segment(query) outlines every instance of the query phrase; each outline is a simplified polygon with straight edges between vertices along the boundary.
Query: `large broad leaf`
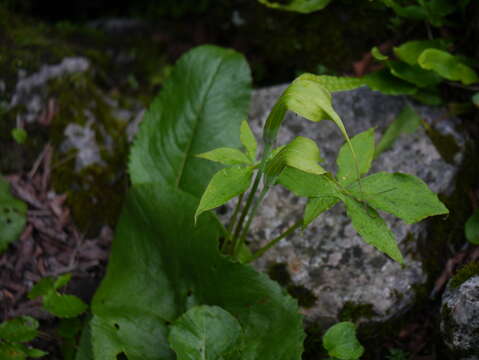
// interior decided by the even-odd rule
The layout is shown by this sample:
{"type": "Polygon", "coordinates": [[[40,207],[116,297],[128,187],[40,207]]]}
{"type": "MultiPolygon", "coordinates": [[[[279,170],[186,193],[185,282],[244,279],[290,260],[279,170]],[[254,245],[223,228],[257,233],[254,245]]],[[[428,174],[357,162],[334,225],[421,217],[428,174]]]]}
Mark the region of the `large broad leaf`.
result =
{"type": "Polygon", "coordinates": [[[240,345],[239,340],[241,333],[241,327],[238,321],[230,314],[218,306],[212,306],[200,305],[192,308],[175,321],[171,328],[170,333],[168,338],[171,346],[175,351],[177,355],[177,360],[188,360],[192,359],[205,360],[222,360],[227,355],[240,350],[240,345]]]}
{"type": "Polygon", "coordinates": [[[434,49],[428,49],[423,51],[418,60],[420,66],[425,69],[434,71],[446,79],[454,81],[459,81],[466,85],[468,85],[479,82],[479,77],[475,71],[467,65],[461,62],[459,58],[445,51],[434,49]]]}
{"type": "Polygon", "coordinates": [[[16,240],[20,235],[25,225],[26,221],[27,205],[23,202],[15,198],[11,195],[8,182],[6,181],[0,176],[0,253],[7,248],[8,244],[16,240]]]}
{"type": "Polygon", "coordinates": [[[397,244],[393,234],[387,225],[377,212],[366,204],[348,196],[343,196],[342,199],[345,205],[346,205],[347,215],[351,218],[353,226],[365,242],[388,255],[393,259],[403,264],[403,258],[397,244]]]}
{"type": "Polygon", "coordinates": [[[215,208],[224,204],[233,198],[245,192],[250,185],[253,172],[253,167],[248,167],[235,166],[223,169],[214,175],[202,196],[197,210],[195,214],[195,222],[199,215],[205,211],[215,208]]]}
{"type": "Polygon", "coordinates": [[[434,49],[447,50],[448,44],[447,40],[441,39],[436,40],[410,41],[402,44],[398,47],[394,47],[394,52],[397,57],[401,60],[412,66],[417,65],[419,57],[425,49],[434,49]]]}
{"type": "Polygon", "coordinates": [[[106,276],[93,301],[92,308],[94,316],[91,327],[95,360],[114,360],[119,353],[123,353],[131,360],[155,360],[176,359],[169,347],[167,338],[169,325],[193,306],[204,304],[220,306],[238,320],[243,330],[243,352],[232,359],[285,360],[300,359],[304,335],[296,301],[286,295],[277,284],[247,265],[239,264],[220,254],[218,247],[219,232],[215,218],[208,214],[200,218],[196,227],[192,222],[198,200],[183,192],[158,184],[146,184],[132,188],[119,223],[106,276]]]}
{"type": "Polygon", "coordinates": [[[419,221],[427,217],[442,214],[447,214],[449,211],[421,179],[409,174],[380,172],[361,179],[361,189],[357,184],[351,191],[356,197],[361,198],[373,207],[390,213],[402,219],[407,223],[411,224],[419,221]]]}
{"type": "Polygon", "coordinates": [[[155,182],[179,188],[197,196],[201,195],[212,174],[219,170],[220,166],[194,156],[221,146],[240,147],[238,135],[241,122],[247,116],[250,94],[250,73],[249,68],[243,56],[233,51],[213,46],[201,46],[190,51],[179,60],[161,92],[145,115],[130,155],[129,170],[133,184],[155,182]]]}
{"type": "Polygon", "coordinates": [[[338,166],[338,170],[336,177],[341,185],[345,186],[357,180],[359,176],[366,174],[370,168],[374,157],[375,149],[374,129],[372,128],[354,136],[351,141],[358,158],[355,159],[351,151],[350,147],[345,144],[341,147],[336,161],[338,166]]]}
{"type": "Polygon", "coordinates": [[[356,328],[354,324],[350,322],[341,322],[332,326],[323,336],[323,347],[327,350],[329,355],[335,358],[343,360],[352,360],[359,359],[364,352],[364,348],[359,342],[356,336],[356,328]]]}
{"type": "Polygon", "coordinates": [[[403,134],[410,134],[416,131],[420,125],[422,121],[420,116],[416,112],[410,105],[406,105],[390,126],[388,128],[382,137],[376,149],[375,157],[384,151],[390,148],[394,143],[399,136],[403,134]]]}
{"type": "Polygon", "coordinates": [[[309,13],[320,10],[324,8],[329,4],[331,0],[292,0],[284,4],[278,1],[272,0],[257,0],[261,3],[269,7],[276,9],[299,12],[302,13],[309,13]]]}

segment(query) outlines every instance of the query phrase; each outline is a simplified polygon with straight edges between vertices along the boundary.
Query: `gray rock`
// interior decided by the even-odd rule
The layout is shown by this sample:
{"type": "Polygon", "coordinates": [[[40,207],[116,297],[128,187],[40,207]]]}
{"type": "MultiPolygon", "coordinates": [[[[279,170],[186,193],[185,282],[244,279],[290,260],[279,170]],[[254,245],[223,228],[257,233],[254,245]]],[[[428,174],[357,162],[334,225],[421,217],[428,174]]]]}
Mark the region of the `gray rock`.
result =
{"type": "Polygon", "coordinates": [[[18,105],[25,105],[26,111],[20,114],[17,122],[21,123],[25,122],[30,123],[37,119],[44,107],[48,89],[47,85],[50,80],[69,74],[86,72],[90,67],[90,63],[86,58],[78,57],[66,57],[58,64],[42,66],[39,71],[28,76],[26,75],[25,71],[19,70],[17,83],[13,94],[10,101],[9,108],[12,108],[18,105]]]}
{"type": "Polygon", "coordinates": [[[448,286],[442,297],[441,316],[441,329],[443,336],[445,342],[457,357],[466,360],[479,360],[479,276],[475,276],[467,280],[457,288],[453,288],[448,286]]]}
{"type": "MultiPolygon", "coordinates": [[[[362,241],[354,230],[341,204],[322,215],[303,232],[298,231],[282,241],[253,264],[257,269],[268,272],[279,264],[286,269],[291,279],[289,284],[315,300],[314,304],[301,307],[307,322],[336,321],[343,307],[348,304],[366,305],[374,312],[373,320],[384,321],[407,310],[413,304],[416,294],[413,288],[426,282],[427,275],[418,256],[416,242],[407,239],[427,238],[426,224],[408,225],[390,216],[385,217],[397,237],[407,265],[401,266],[362,241]]],[[[445,193],[452,191],[454,178],[463,155],[459,152],[450,164],[443,160],[422,129],[413,134],[400,137],[392,148],[377,158],[371,171],[405,172],[421,177],[434,192],[445,193]]],[[[408,99],[383,95],[364,88],[334,94],[334,105],[351,136],[375,126],[378,138],[406,104],[408,99]]],[[[250,243],[254,249],[264,245],[297,221],[303,214],[305,199],[298,199],[283,188],[277,186],[268,196],[252,226],[252,236],[250,243]]],[[[298,135],[310,137],[317,142],[326,161],[322,166],[331,171],[335,171],[335,160],[337,152],[344,141],[339,131],[331,121],[313,123],[289,113],[280,132],[278,144],[285,144],[298,135]]],[[[279,86],[255,91],[250,114],[253,130],[258,134],[272,106],[285,87],[279,86]]],[[[448,119],[441,109],[415,105],[415,109],[430,123],[442,133],[453,135],[460,145],[465,141],[454,129],[454,119],[448,119]]]]}

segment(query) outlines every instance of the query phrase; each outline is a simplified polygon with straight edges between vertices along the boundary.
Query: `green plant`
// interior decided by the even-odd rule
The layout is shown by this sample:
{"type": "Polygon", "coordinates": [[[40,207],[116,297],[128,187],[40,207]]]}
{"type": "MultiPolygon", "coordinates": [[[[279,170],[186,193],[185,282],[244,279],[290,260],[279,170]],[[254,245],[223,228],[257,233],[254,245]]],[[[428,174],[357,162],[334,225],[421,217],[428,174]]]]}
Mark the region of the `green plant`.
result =
{"type": "Polygon", "coordinates": [[[28,316],[23,316],[0,323],[0,358],[4,360],[21,360],[29,358],[39,358],[48,354],[44,351],[26,346],[23,343],[29,342],[38,336],[38,320],[28,316]]]}
{"type": "Polygon", "coordinates": [[[364,348],[359,342],[356,337],[356,329],[354,324],[350,322],[341,322],[332,326],[323,336],[323,347],[328,351],[328,355],[332,357],[332,359],[347,360],[355,360],[360,358],[364,352],[364,348]]]}
{"type": "Polygon", "coordinates": [[[257,0],[262,4],[272,8],[281,10],[290,11],[295,11],[301,13],[305,13],[305,14],[320,10],[326,7],[332,0],[294,0],[283,2],[285,1],[265,0],[257,0]]]}
{"type": "Polygon", "coordinates": [[[471,243],[477,245],[479,245],[479,210],[477,210],[473,213],[474,214],[470,216],[465,225],[465,235],[467,240],[471,243]]]}
{"type": "Polygon", "coordinates": [[[42,303],[45,310],[58,317],[63,318],[73,318],[79,316],[87,310],[87,305],[79,298],[73,295],[60,294],[57,290],[65,286],[66,286],[71,279],[71,274],[64,274],[55,279],[51,277],[42,278],[29,292],[28,296],[31,300],[42,296],[42,303]]]}
{"type": "Polygon", "coordinates": [[[10,187],[7,181],[0,176],[0,253],[6,249],[8,245],[19,237],[25,225],[26,221],[27,205],[22,201],[14,197],[10,192],[10,187]]]}
{"type": "MultiPolygon", "coordinates": [[[[308,225],[313,219],[339,201],[344,203],[356,229],[366,241],[401,263],[402,257],[391,232],[376,210],[388,211],[411,223],[431,215],[448,213],[446,209],[422,181],[410,175],[381,173],[361,178],[369,170],[375,151],[373,130],[368,130],[350,139],[341,120],[332,107],[330,91],[351,86],[347,81],[305,74],[294,81],[277,102],[266,122],[263,133],[264,150],[258,160],[256,139],[245,121],[250,93],[250,71],[242,56],[232,51],[212,46],[203,46],[191,50],[178,61],[159,96],[146,114],[130,154],[129,171],[132,185],[118,225],[106,276],[92,302],[92,318],[83,333],[79,353],[81,359],[114,359],[122,353],[129,359],[297,359],[301,357],[304,333],[297,303],[273,281],[247,264],[297,228],[308,225]],[[310,198],[303,219],[253,255],[244,244],[252,218],[270,188],[280,184],[300,196],[310,198]],[[346,140],[337,157],[338,173],[334,176],[317,163],[321,160],[319,149],[312,140],[300,136],[284,146],[275,147],[277,134],[288,109],[314,122],[329,118],[335,123],[346,140]],[[231,224],[224,228],[211,210],[235,196],[240,196],[231,224]],[[414,191],[417,201],[408,204],[401,195],[405,191],[414,191]]],[[[353,324],[342,324],[325,335],[324,344],[331,355],[343,359],[358,358],[362,350],[355,340],[353,324]]]]}

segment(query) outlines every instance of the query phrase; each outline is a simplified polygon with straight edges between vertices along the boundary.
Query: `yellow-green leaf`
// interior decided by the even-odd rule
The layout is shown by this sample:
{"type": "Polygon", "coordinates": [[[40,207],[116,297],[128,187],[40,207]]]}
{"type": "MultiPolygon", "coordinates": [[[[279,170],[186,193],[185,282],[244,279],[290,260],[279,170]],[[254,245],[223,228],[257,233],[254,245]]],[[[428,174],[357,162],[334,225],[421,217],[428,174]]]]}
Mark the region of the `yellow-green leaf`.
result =
{"type": "Polygon", "coordinates": [[[257,146],[257,142],[255,137],[253,133],[246,120],[245,120],[241,123],[240,132],[240,140],[243,145],[245,148],[248,156],[252,163],[253,162],[254,162],[256,158],[257,146]]]}
{"type": "Polygon", "coordinates": [[[244,154],[244,153],[237,149],[233,148],[221,147],[223,148],[219,148],[200,154],[196,155],[197,157],[224,164],[227,165],[250,164],[252,162],[249,157],[244,154]]]}

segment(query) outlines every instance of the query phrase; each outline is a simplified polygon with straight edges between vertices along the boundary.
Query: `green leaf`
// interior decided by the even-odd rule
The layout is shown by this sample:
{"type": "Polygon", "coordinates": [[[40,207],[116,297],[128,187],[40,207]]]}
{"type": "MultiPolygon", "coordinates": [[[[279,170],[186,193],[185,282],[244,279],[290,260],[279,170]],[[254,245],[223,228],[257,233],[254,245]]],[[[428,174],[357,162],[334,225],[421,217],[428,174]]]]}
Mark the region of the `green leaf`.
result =
{"type": "Polygon", "coordinates": [[[284,4],[275,1],[265,0],[257,0],[262,4],[272,8],[281,10],[292,11],[306,14],[320,10],[324,8],[329,4],[331,0],[292,0],[284,4]]]}
{"type": "Polygon", "coordinates": [[[358,359],[364,354],[364,348],[359,342],[356,336],[356,328],[354,324],[350,322],[340,322],[329,328],[323,337],[323,347],[327,350],[329,355],[335,358],[343,360],[353,360],[358,359]]]}
{"type": "Polygon", "coordinates": [[[195,223],[197,220],[198,216],[204,212],[215,208],[224,204],[233,198],[245,192],[250,185],[253,173],[253,167],[248,167],[232,166],[234,167],[225,168],[221,170],[213,176],[201,198],[195,216],[195,223]]]}
{"type": "Polygon", "coordinates": [[[75,358],[75,360],[94,360],[92,345],[91,332],[90,322],[88,322],[84,325],[79,342],[78,347],[75,358]]]}
{"type": "Polygon", "coordinates": [[[63,318],[70,318],[75,317],[81,314],[87,310],[88,306],[79,298],[73,295],[58,294],[57,292],[51,292],[44,296],[43,303],[43,307],[49,312],[58,317],[63,318]]]}
{"type": "Polygon", "coordinates": [[[329,196],[337,197],[341,195],[335,183],[331,178],[329,174],[318,175],[304,172],[294,168],[286,167],[279,177],[277,182],[298,196],[312,198],[312,197],[329,196]]]}
{"type": "Polygon", "coordinates": [[[398,47],[394,47],[393,50],[396,56],[401,60],[412,66],[417,65],[419,57],[425,49],[434,49],[447,50],[449,42],[443,39],[438,39],[436,40],[410,41],[402,44],[398,47]]]}
{"type": "Polygon", "coordinates": [[[379,50],[376,46],[371,49],[371,54],[376,60],[383,61],[387,60],[390,58],[387,56],[382,54],[380,50],[379,50]]]}
{"type": "Polygon", "coordinates": [[[228,148],[224,147],[222,148],[218,148],[208,152],[196,155],[197,157],[228,165],[251,164],[252,162],[249,157],[239,150],[234,148],[228,148]]]}
{"type": "Polygon", "coordinates": [[[331,95],[324,85],[321,76],[306,73],[301,75],[292,82],[277,101],[266,121],[263,132],[263,138],[266,144],[271,144],[275,141],[286,111],[290,110],[307,119],[314,122],[318,122],[324,119],[329,119],[333,121],[340,130],[347,141],[350,141],[345,128],[340,118],[333,108],[331,95]]]}
{"type": "Polygon", "coordinates": [[[422,180],[410,174],[379,172],[362,179],[360,189],[357,184],[351,191],[358,199],[362,199],[366,201],[373,207],[392,214],[402,219],[409,224],[415,223],[427,217],[450,213],[444,205],[422,180]]]}
{"type": "Polygon", "coordinates": [[[59,276],[54,283],[54,287],[55,289],[59,289],[65,286],[70,282],[72,275],[69,273],[59,276]]]}
{"type": "Polygon", "coordinates": [[[200,217],[195,227],[193,219],[198,200],[188,194],[159,184],[146,184],[133,187],[129,195],[116,232],[106,276],[95,296],[92,305],[93,319],[91,323],[93,347],[96,359],[115,360],[117,355],[123,352],[131,360],[174,360],[175,356],[168,344],[167,338],[170,324],[194,305],[219,306],[234,316],[243,328],[243,353],[228,358],[228,360],[300,360],[304,335],[302,320],[296,301],[284,293],[277,283],[269,279],[267,275],[256,272],[251,266],[238,263],[220,253],[218,240],[220,233],[216,218],[209,214],[200,217]]]}
{"type": "Polygon", "coordinates": [[[365,85],[364,81],[360,78],[346,77],[339,77],[327,75],[318,75],[318,80],[329,92],[333,92],[344,91],[352,90],[365,85]]]}
{"type": "Polygon", "coordinates": [[[366,204],[358,201],[350,196],[343,196],[342,199],[345,205],[346,205],[347,215],[351,218],[353,226],[365,242],[373,246],[386,254],[399,263],[403,263],[403,258],[397,244],[393,234],[385,222],[375,210],[366,204]]]}
{"type": "Polygon", "coordinates": [[[317,163],[323,160],[320,155],[319,149],[314,141],[305,137],[298,136],[288,144],[274,157],[269,161],[266,167],[265,174],[268,182],[273,183],[286,166],[298,169],[304,172],[319,175],[326,173],[326,171],[317,163]]]}
{"type": "Polygon", "coordinates": [[[303,228],[305,228],[313,221],[322,213],[328,210],[338,202],[339,198],[331,196],[323,196],[319,197],[309,198],[306,206],[303,219],[303,228]]]}
{"type": "Polygon", "coordinates": [[[26,352],[27,356],[33,358],[40,358],[45,356],[48,355],[48,352],[43,351],[39,349],[33,348],[28,348],[26,352]]]}
{"type": "Polygon", "coordinates": [[[25,360],[27,356],[26,351],[27,350],[26,346],[22,345],[23,344],[4,342],[0,342],[0,359],[11,360],[25,360]]]}
{"type": "Polygon", "coordinates": [[[245,148],[249,158],[251,162],[254,162],[256,158],[257,146],[257,142],[255,137],[253,133],[246,120],[245,120],[241,123],[240,132],[240,140],[243,145],[245,148]]]}
{"type": "Polygon", "coordinates": [[[471,243],[477,245],[479,245],[479,210],[476,210],[474,214],[468,219],[465,225],[465,235],[467,240],[471,243]]]}
{"type": "Polygon", "coordinates": [[[391,61],[387,63],[391,73],[391,74],[403,80],[413,84],[419,87],[428,87],[438,85],[443,79],[433,71],[425,70],[420,67],[416,65],[413,66],[403,62],[397,61],[391,61]]]}
{"type": "Polygon", "coordinates": [[[172,324],[168,338],[170,345],[176,353],[178,360],[187,360],[191,359],[204,360],[219,360],[223,359],[225,355],[234,351],[238,348],[238,343],[241,333],[241,327],[238,321],[228,312],[217,306],[212,306],[201,305],[192,308],[182,315],[172,324]]]}
{"type": "Polygon", "coordinates": [[[391,148],[394,143],[399,136],[403,134],[410,134],[415,132],[422,122],[421,118],[416,112],[410,105],[406,105],[399,114],[393,122],[387,129],[377,146],[375,155],[376,157],[387,149],[391,148]]]}
{"type": "Polygon", "coordinates": [[[27,316],[22,316],[0,323],[0,339],[12,342],[27,342],[33,340],[38,334],[37,330],[39,325],[37,320],[31,317],[27,316]]]}
{"type": "Polygon", "coordinates": [[[388,69],[384,69],[369,74],[363,77],[363,79],[366,85],[373,90],[379,91],[385,94],[390,95],[411,95],[417,93],[417,88],[413,85],[398,78],[392,75],[388,69]]]}
{"type": "Polygon", "coordinates": [[[428,49],[423,51],[418,60],[420,66],[425,69],[434,71],[443,77],[449,80],[462,82],[464,85],[468,85],[479,82],[479,78],[476,72],[471,68],[463,63],[455,56],[445,51],[434,49],[428,49]]]}
{"type": "Polygon", "coordinates": [[[24,228],[26,222],[27,206],[25,203],[12,196],[10,192],[10,187],[7,181],[0,176],[0,253],[4,251],[10,243],[16,240],[21,234],[24,228]]]}
{"type": "Polygon", "coordinates": [[[375,136],[373,127],[372,128],[353,137],[351,141],[353,147],[358,157],[355,159],[351,150],[347,144],[343,145],[340,150],[336,161],[338,166],[338,170],[336,177],[341,185],[345,186],[357,180],[359,175],[360,176],[367,173],[370,168],[374,157],[375,147],[374,138],[375,136]]]}
{"type": "Polygon", "coordinates": [[[14,140],[19,144],[23,144],[26,142],[28,135],[26,131],[22,128],[14,128],[13,130],[12,128],[11,134],[14,140]]]}
{"type": "Polygon", "coordinates": [[[471,99],[473,103],[476,107],[479,107],[479,92],[478,92],[474,94],[471,99]]]}
{"type": "Polygon", "coordinates": [[[55,282],[52,277],[46,277],[44,278],[43,278],[33,286],[31,290],[29,291],[28,296],[29,299],[34,299],[41,296],[44,296],[55,290],[55,282]]]}
{"type": "Polygon", "coordinates": [[[218,164],[206,163],[194,155],[219,147],[240,147],[238,135],[241,121],[247,117],[251,87],[250,70],[243,56],[232,50],[223,49],[215,46],[205,45],[193,49],[180,58],[164,85],[162,90],[145,115],[130,154],[129,171],[133,184],[156,182],[181,189],[199,197],[203,192],[212,175],[222,167],[218,164]]]}
{"type": "Polygon", "coordinates": [[[438,89],[435,86],[434,88],[420,89],[419,89],[417,93],[411,96],[414,98],[414,99],[427,105],[436,106],[441,105],[443,102],[438,89]]]}

